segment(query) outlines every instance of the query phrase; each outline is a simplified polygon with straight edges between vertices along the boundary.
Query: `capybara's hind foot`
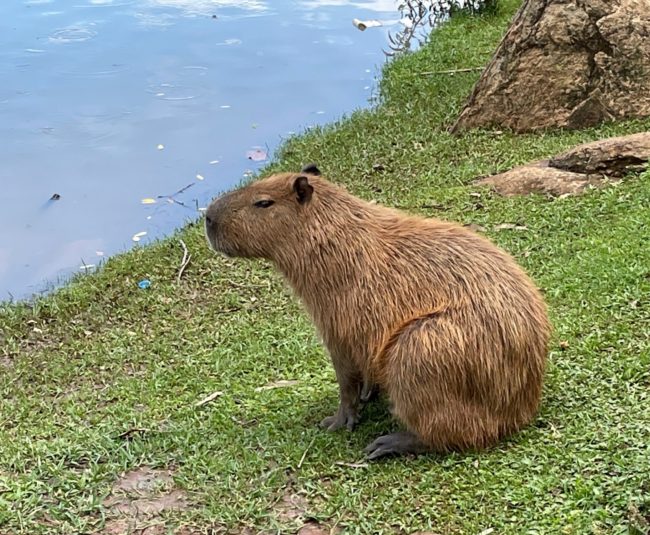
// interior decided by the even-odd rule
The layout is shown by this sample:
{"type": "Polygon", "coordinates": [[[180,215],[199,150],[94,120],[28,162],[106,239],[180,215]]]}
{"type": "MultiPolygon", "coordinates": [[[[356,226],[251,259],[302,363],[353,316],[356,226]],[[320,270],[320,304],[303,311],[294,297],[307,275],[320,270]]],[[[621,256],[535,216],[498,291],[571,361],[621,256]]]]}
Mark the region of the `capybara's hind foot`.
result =
{"type": "Polygon", "coordinates": [[[426,452],[429,448],[423,443],[413,434],[409,432],[398,432],[381,436],[368,445],[365,449],[368,460],[374,460],[387,455],[400,455],[412,453],[414,454],[426,452]]]}

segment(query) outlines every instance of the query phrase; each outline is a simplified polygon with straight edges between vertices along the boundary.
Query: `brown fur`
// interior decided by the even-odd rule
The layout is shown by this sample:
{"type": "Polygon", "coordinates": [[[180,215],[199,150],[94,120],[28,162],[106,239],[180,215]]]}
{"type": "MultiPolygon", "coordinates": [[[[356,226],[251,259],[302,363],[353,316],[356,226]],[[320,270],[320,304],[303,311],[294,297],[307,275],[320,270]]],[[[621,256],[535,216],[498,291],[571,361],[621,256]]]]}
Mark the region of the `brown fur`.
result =
{"type": "Polygon", "coordinates": [[[232,256],[266,258],[275,264],[303,302],[314,321],[330,353],[340,386],[341,406],[338,413],[324,422],[331,429],[354,426],[358,418],[362,382],[378,384],[391,400],[394,414],[427,448],[442,451],[487,447],[531,421],[539,405],[550,329],[543,300],[534,285],[513,259],[486,239],[456,224],[412,216],[362,200],[318,176],[288,173],[271,176],[214,200],[207,212],[206,228],[209,241],[215,249],[232,256]],[[309,188],[297,193],[297,178],[307,176],[309,188]],[[274,204],[266,208],[253,205],[260,200],[273,200],[274,204]]]}

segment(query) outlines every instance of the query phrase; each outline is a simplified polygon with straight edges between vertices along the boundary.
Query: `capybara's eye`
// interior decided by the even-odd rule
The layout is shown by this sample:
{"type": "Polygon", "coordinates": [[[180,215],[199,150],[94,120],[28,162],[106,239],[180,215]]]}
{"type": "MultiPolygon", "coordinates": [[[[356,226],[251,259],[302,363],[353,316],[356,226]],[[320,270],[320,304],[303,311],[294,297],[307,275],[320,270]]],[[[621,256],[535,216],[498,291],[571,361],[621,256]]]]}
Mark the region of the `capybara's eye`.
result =
{"type": "Polygon", "coordinates": [[[206,216],[206,222],[209,226],[212,222],[212,219],[208,216],[206,216]]]}
{"type": "Polygon", "coordinates": [[[254,206],[261,208],[267,208],[274,204],[274,200],[261,200],[254,203],[254,206]]]}

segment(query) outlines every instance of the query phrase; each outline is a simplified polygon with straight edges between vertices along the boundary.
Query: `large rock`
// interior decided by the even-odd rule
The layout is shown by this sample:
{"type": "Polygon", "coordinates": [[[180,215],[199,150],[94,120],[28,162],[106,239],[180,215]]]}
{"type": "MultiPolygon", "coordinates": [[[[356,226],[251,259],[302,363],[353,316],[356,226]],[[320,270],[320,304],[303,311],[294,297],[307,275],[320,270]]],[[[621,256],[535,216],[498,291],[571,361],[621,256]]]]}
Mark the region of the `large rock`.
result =
{"type": "Polygon", "coordinates": [[[500,126],[520,132],[550,127],[582,128],[612,119],[650,116],[650,0],[525,0],[489,64],[482,74],[452,131],[482,126],[500,126]]]}
{"type": "Polygon", "coordinates": [[[650,132],[646,132],[627,136],[617,137],[580,145],[548,160],[539,161],[515,168],[509,171],[477,180],[475,184],[490,186],[500,194],[507,196],[539,193],[554,196],[577,195],[589,187],[600,187],[606,184],[619,181],[627,175],[640,172],[646,168],[650,158],[650,132]]]}

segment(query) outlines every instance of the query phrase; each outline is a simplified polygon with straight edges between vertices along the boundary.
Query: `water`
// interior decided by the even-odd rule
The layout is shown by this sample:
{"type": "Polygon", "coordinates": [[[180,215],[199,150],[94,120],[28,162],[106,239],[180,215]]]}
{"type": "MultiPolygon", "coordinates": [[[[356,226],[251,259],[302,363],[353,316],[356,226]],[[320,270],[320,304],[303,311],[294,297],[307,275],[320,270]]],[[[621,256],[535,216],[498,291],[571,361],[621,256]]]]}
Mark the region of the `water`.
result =
{"type": "Polygon", "coordinates": [[[379,66],[383,63],[387,26],[360,31],[352,25],[352,18],[394,21],[397,17],[395,0],[244,0],[3,0],[0,9],[0,299],[24,298],[86,267],[100,264],[103,258],[134,246],[165,235],[193,217],[211,198],[263,164],[246,156],[261,157],[294,131],[331,121],[354,109],[368,105],[379,66]],[[191,186],[171,199],[159,198],[191,186]],[[152,199],[157,202],[143,205],[143,199],[152,199]]]}

